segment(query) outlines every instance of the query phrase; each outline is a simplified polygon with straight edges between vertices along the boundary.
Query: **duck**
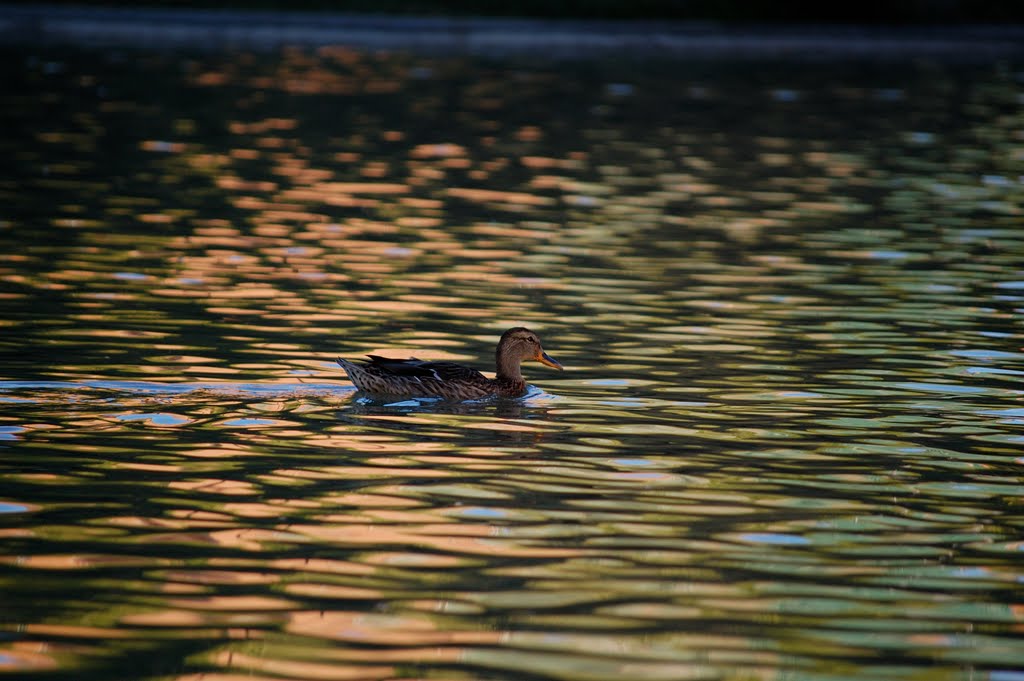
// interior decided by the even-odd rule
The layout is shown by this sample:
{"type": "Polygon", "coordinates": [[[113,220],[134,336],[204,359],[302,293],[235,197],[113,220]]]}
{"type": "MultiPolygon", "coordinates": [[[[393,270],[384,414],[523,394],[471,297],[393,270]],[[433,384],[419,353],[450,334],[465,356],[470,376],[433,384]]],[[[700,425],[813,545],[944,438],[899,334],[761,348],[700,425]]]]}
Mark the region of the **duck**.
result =
{"type": "Polygon", "coordinates": [[[415,358],[395,359],[367,354],[368,360],[348,360],[338,357],[337,362],[345,371],[351,381],[361,391],[375,395],[440,398],[446,400],[460,401],[480,399],[493,396],[519,397],[526,393],[527,387],[520,368],[522,362],[533,360],[561,371],[564,367],[544,351],[538,334],[525,327],[515,327],[503,332],[496,349],[496,376],[492,380],[473,368],[458,363],[445,361],[426,361],[415,358]]]}

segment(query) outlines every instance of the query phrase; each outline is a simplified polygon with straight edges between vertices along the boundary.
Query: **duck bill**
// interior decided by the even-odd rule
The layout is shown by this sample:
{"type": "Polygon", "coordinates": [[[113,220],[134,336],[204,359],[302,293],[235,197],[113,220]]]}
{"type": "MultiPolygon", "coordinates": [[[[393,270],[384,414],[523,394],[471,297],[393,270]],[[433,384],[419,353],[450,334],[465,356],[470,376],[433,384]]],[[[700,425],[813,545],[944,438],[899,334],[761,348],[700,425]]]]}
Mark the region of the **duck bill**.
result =
{"type": "Polygon", "coordinates": [[[558,362],[549,356],[546,352],[541,351],[533,358],[541,363],[548,366],[559,370],[563,370],[563,366],[558,362]]]}

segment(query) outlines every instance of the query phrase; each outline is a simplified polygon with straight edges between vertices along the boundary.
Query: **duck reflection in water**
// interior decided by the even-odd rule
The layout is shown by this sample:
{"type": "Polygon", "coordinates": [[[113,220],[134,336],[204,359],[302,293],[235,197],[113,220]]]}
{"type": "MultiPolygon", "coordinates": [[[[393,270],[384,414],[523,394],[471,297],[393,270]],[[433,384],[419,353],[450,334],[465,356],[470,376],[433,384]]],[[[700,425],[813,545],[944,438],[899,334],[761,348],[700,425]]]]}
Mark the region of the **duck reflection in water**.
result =
{"type": "Polygon", "coordinates": [[[457,401],[479,399],[492,396],[519,397],[526,394],[527,386],[521,372],[521,362],[533,360],[560,370],[563,366],[545,352],[536,333],[524,327],[514,327],[503,334],[496,348],[496,377],[490,380],[475,369],[456,363],[443,361],[435,362],[416,359],[392,359],[368,354],[369,361],[351,361],[340,358],[336,361],[345,370],[353,384],[360,390],[373,395],[412,397],[431,397],[457,401]]]}

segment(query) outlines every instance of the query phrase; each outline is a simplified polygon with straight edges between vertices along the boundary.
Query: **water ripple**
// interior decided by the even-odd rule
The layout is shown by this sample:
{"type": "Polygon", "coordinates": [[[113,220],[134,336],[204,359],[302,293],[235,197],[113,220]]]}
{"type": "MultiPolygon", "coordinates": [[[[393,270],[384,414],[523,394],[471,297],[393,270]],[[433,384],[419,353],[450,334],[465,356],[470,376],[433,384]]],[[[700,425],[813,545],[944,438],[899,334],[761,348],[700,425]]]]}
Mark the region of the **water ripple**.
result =
{"type": "Polygon", "coordinates": [[[696,64],[520,64],[368,54],[340,47],[266,54],[66,52],[38,46],[7,55],[12,75],[0,98],[9,135],[0,143],[9,172],[0,231],[0,372],[0,570],[6,587],[0,669],[24,678],[269,679],[843,679],[1012,681],[1020,664],[1022,520],[1020,262],[1019,84],[1001,67],[696,64]],[[461,403],[359,395],[333,359],[374,354],[459,362],[490,373],[500,332],[521,324],[537,330],[564,372],[525,362],[526,396],[461,403]]]}

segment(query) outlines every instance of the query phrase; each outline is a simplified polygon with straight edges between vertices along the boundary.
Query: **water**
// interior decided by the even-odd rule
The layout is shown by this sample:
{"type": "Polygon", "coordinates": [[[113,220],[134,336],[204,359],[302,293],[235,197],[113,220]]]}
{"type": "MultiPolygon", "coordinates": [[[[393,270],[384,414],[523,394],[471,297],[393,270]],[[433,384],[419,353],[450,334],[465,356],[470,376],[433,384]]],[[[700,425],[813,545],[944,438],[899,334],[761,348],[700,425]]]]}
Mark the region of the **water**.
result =
{"type": "Polygon", "coordinates": [[[446,679],[616,681],[623,679],[1024,679],[1022,317],[1024,72],[1011,66],[691,63],[555,64],[426,59],[331,50],[260,55],[33,51],[5,53],[11,68],[2,96],[0,256],[0,594],[0,668],[25,679],[446,679]],[[527,363],[528,396],[466,405],[359,397],[332,360],[372,353],[461,361],[488,370],[499,333],[521,323],[537,330],[565,373],[527,363]]]}

